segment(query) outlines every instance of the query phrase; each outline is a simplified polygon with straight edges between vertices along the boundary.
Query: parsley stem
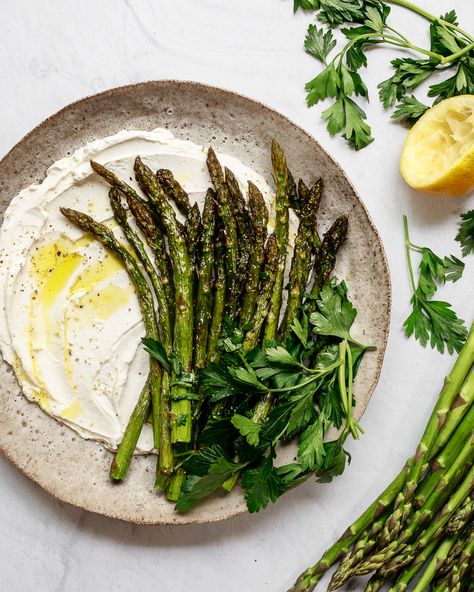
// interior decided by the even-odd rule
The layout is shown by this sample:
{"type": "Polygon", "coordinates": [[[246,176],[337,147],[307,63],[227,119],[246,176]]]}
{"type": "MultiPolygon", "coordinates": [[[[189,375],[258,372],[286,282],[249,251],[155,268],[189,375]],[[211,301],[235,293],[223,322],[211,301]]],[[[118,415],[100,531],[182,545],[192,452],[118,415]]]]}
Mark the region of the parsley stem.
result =
{"type": "Polygon", "coordinates": [[[400,37],[404,42],[409,43],[409,39],[402,34],[401,32],[394,28],[388,25],[385,26],[386,29],[391,31],[400,37]]]}
{"type": "Polygon", "coordinates": [[[406,0],[386,0],[389,2],[406,8],[422,16],[428,20],[432,22],[437,22],[446,28],[452,29],[456,31],[461,34],[469,40],[474,42],[474,37],[462,29],[458,25],[449,22],[430,13],[416,5],[406,0]]]}
{"type": "Polygon", "coordinates": [[[342,362],[339,359],[339,361],[329,366],[323,370],[319,371],[319,373],[314,375],[307,380],[297,384],[293,386],[273,389],[269,388],[265,390],[272,393],[285,392],[296,390],[313,382],[320,378],[323,375],[331,372],[340,366],[342,362]]]}
{"type": "MultiPolygon", "coordinates": [[[[379,40],[393,46],[407,48],[437,60],[441,63],[444,59],[442,55],[420,47],[413,44],[406,38],[405,38],[397,31],[390,29],[393,32],[401,36],[400,38],[382,33],[376,33],[372,32],[359,35],[350,40],[343,48],[342,50],[335,55],[331,63],[334,64],[339,57],[339,62],[341,62],[343,57],[351,47],[354,44],[365,39],[370,40],[379,40]]],[[[454,59],[456,58],[452,56],[448,56],[445,60],[454,59]]]]}
{"type": "Polygon", "coordinates": [[[415,282],[413,269],[410,252],[411,244],[409,236],[408,223],[407,215],[403,215],[403,220],[405,237],[405,241],[407,260],[408,268],[414,296],[416,297],[416,286],[415,282]]]}
{"type": "Polygon", "coordinates": [[[346,377],[345,366],[346,354],[347,342],[348,341],[344,340],[339,343],[339,359],[340,365],[338,371],[338,377],[339,389],[341,397],[342,406],[346,414],[346,428],[349,424],[348,419],[348,403],[346,385],[346,377]]]}
{"type": "Polygon", "coordinates": [[[452,54],[449,56],[443,57],[441,61],[442,64],[449,63],[455,61],[467,53],[474,49],[474,40],[473,42],[457,52],[452,54]]]}

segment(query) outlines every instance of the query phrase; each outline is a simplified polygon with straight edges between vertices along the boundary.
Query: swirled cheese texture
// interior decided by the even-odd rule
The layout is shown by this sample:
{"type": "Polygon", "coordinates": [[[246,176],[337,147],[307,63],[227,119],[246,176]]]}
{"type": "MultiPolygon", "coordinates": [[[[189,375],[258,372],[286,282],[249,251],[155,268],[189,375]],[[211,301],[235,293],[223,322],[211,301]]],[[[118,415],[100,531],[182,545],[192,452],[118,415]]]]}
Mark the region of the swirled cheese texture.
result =
{"type": "MultiPolygon", "coordinates": [[[[69,223],[58,210],[62,206],[80,210],[109,225],[120,240],[125,240],[114,221],[108,198],[108,186],[90,168],[91,159],[105,165],[134,187],[133,162],[137,154],[154,170],[161,168],[170,168],[193,200],[200,204],[210,183],[205,162],[207,147],[177,139],[167,130],[158,129],[151,131],[122,131],[112,136],[91,142],[51,166],[44,181],[24,189],[9,203],[0,232],[0,300],[0,345],[4,359],[12,365],[25,396],[40,405],[43,410],[84,437],[98,440],[114,450],[121,441],[126,425],[148,374],[148,358],[141,345],[144,329],[137,300],[130,279],[118,260],[98,242],[69,223]]],[[[233,171],[244,192],[249,179],[258,186],[268,201],[273,193],[264,179],[237,159],[218,153],[221,163],[233,171]]],[[[153,449],[151,426],[145,425],[136,450],[145,452],[153,449]]]]}

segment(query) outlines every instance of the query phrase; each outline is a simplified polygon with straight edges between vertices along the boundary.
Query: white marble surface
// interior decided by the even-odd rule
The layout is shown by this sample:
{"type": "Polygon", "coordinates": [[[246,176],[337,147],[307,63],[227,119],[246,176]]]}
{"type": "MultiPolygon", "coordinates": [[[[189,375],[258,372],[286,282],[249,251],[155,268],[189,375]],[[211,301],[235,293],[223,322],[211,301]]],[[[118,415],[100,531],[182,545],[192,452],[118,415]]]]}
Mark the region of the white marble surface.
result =
{"type": "MultiPolygon", "coordinates": [[[[393,279],[393,305],[391,334],[381,380],[362,422],[367,434],[359,443],[348,445],[354,461],[344,475],[329,486],[307,484],[258,515],[246,515],[224,523],[199,527],[138,527],[98,517],[59,503],[34,486],[4,459],[0,457],[0,590],[7,592],[157,591],[196,592],[285,591],[302,569],[314,560],[391,478],[417,442],[451,359],[406,340],[400,328],[408,312],[409,287],[404,257],[401,221],[402,212],[409,215],[414,240],[433,246],[442,254],[460,254],[454,236],[459,213],[474,206],[473,195],[457,200],[417,196],[403,184],[397,167],[405,130],[389,121],[375,97],[375,83],[389,76],[390,49],[373,52],[367,76],[373,99],[367,109],[377,141],[361,153],[351,152],[341,140],[328,138],[316,109],[305,108],[303,84],[319,69],[317,63],[303,52],[302,43],[311,15],[292,16],[290,0],[179,0],[80,0],[17,1],[0,3],[0,111],[2,115],[0,156],[6,153],[33,126],[71,101],[107,88],[152,79],[189,79],[220,86],[254,97],[279,110],[313,134],[342,165],[364,200],[384,240],[393,279]]],[[[474,258],[469,259],[463,284],[444,287],[441,293],[467,321],[472,321],[474,258]]],[[[474,23],[474,6],[464,0],[418,0],[419,5],[439,13],[455,7],[466,27],[474,23]]],[[[425,42],[426,23],[403,13],[404,31],[420,42],[425,42]]],[[[347,589],[363,590],[361,582],[347,589]]]]}

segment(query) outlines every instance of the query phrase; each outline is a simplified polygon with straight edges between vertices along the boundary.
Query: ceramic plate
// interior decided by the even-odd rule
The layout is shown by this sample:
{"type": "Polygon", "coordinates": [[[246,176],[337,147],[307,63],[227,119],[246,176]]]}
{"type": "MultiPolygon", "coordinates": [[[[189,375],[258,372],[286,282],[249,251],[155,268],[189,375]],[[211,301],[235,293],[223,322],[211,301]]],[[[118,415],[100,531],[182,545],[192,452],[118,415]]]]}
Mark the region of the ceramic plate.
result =
{"type": "MultiPolygon", "coordinates": [[[[294,176],[312,183],[319,175],[324,178],[325,187],[320,216],[320,226],[324,231],[338,214],[348,214],[350,221],[349,237],[338,260],[337,275],[348,282],[351,298],[359,312],[353,334],[364,342],[374,344],[378,350],[366,354],[357,377],[355,388],[357,403],[355,415],[358,419],[365,409],[379,377],[388,334],[391,296],[389,274],[381,240],[361,200],[339,166],[310,135],[279,113],[257,102],[227,91],[190,82],[156,81],[114,89],[73,103],[42,123],[17,144],[0,163],[0,210],[2,215],[12,198],[23,188],[44,178],[46,170],[52,163],[94,139],[111,135],[123,129],[151,129],[164,126],[179,138],[214,147],[236,157],[271,181],[269,150],[272,137],[276,137],[284,149],[294,176]]],[[[168,524],[204,523],[229,518],[245,511],[245,504],[238,487],[229,495],[218,496],[186,514],[178,515],[164,498],[154,490],[154,459],[149,457],[135,459],[125,484],[113,485],[108,478],[111,454],[98,443],[81,439],[76,433],[52,419],[22,395],[12,369],[3,361],[0,388],[0,449],[22,472],[52,495],[61,500],[90,511],[135,523],[168,524]]]]}

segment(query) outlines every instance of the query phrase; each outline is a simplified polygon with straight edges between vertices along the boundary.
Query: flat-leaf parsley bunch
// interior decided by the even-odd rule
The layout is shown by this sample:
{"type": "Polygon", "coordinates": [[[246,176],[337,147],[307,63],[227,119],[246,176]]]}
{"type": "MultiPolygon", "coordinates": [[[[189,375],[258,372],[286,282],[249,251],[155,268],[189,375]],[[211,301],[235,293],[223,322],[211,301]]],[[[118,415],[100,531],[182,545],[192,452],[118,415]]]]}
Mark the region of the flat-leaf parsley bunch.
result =
{"type": "Polygon", "coordinates": [[[310,107],[325,99],[332,99],[334,103],[321,114],[331,135],[342,134],[351,146],[358,150],[368,145],[373,139],[366,115],[356,97],[368,99],[368,90],[360,74],[360,70],[367,67],[367,50],[377,45],[384,44],[408,50],[420,57],[405,56],[391,60],[394,71],[392,76],[378,85],[380,99],[385,109],[396,106],[391,118],[413,123],[429,108],[412,94],[417,87],[435,73],[447,71],[448,75],[444,80],[429,87],[428,97],[433,98],[435,104],[444,99],[457,95],[474,93],[474,36],[460,28],[455,11],[451,11],[439,18],[405,0],[391,0],[387,2],[376,0],[294,0],[294,9],[316,10],[317,19],[326,26],[309,25],[304,45],[306,51],[322,63],[324,68],[317,76],[306,84],[307,102],[310,107]],[[429,20],[429,48],[418,47],[390,23],[390,4],[399,5],[429,20]],[[339,50],[335,50],[337,44],[331,29],[339,28],[346,39],[345,45],[339,50]]]}

